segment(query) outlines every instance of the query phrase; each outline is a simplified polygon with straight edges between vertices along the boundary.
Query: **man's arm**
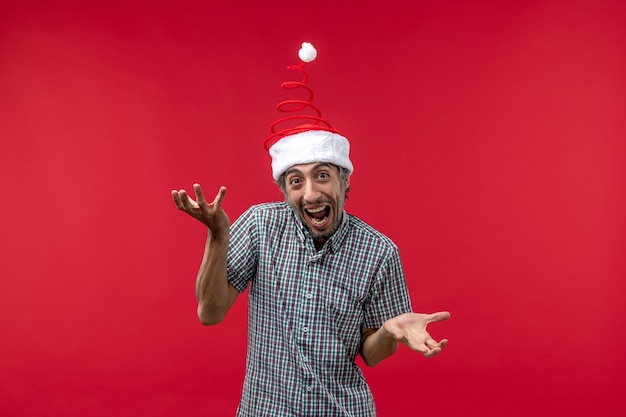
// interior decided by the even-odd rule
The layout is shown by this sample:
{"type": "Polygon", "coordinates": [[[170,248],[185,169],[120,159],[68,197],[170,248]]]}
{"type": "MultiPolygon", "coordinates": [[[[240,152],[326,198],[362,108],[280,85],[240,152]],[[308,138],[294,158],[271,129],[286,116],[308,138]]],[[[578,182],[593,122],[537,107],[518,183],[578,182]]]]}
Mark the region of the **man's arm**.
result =
{"type": "Polygon", "coordinates": [[[399,341],[413,350],[421,352],[426,357],[436,356],[447,344],[446,338],[437,343],[426,331],[426,327],[430,322],[445,320],[451,316],[449,312],[439,312],[432,314],[405,313],[388,320],[378,329],[372,329],[366,328],[362,329],[362,340],[360,353],[367,366],[374,366],[390,356],[396,351],[399,341]]]}
{"type": "Polygon", "coordinates": [[[228,282],[227,277],[226,268],[229,236],[214,236],[209,229],[202,262],[197,275],[196,284],[196,295],[198,302],[197,315],[202,324],[207,325],[213,325],[221,322],[232,305],[239,293],[233,285],[228,282]]]}
{"type": "Polygon", "coordinates": [[[201,265],[198,272],[196,283],[196,295],[198,302],[197,314],[200,321],[205,325],[212,325],[221,322],[239,293],[233,285],[228,282],[226,273],[227,257],[230,234],[230,222],[228,217],[221,207],[226,191],[226,187],[221,187],[213,202],[209,204],[205,200],[200,184],[194,184],[194,189],[196,196],[196,201],[190,198],[184,190],[172,191],[173,200],[178,208],[203,223],[208,229],[204,253],[201,265]]]}

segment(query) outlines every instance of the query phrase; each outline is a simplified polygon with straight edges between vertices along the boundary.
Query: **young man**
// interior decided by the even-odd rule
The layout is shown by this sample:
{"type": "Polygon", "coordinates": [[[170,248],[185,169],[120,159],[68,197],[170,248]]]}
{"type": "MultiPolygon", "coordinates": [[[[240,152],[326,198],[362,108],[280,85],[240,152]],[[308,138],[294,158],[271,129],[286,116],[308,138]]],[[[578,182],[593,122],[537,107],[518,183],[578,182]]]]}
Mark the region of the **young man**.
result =
{"type": "Polygon", "coordinates": [[[267,203],[250,207],[232,226],[221,206],[227,190],[222,186],[212,202],[208,203],[199,184],[194,185],[195,201],[184,190],[172,191],[172,196],[177,207],[206,225],[208,232],[204,255],[196,281],[199,320],[207,326],[221,322],[239,294],[249,288],[249,327],[247,365],[243,392],[237,415],[241,417],[320,416],[375,416],[375,410],[372,395],[355,360],[359,353],[368,366],[373,366],[394,353],[399,341],[427,357],[436,356],[445,346],[448,340],[434,341],[426,331],[427,323],[448,319],[449,313],[420,314],[412,312],[397,246],[392,241],[356,217],[345,212],[344,205],[353,167],[349,157],[349,141],[336,131],[311,127],[282,135],[269,147],[274,178],[285,194],[285,202],[267,203]]]}

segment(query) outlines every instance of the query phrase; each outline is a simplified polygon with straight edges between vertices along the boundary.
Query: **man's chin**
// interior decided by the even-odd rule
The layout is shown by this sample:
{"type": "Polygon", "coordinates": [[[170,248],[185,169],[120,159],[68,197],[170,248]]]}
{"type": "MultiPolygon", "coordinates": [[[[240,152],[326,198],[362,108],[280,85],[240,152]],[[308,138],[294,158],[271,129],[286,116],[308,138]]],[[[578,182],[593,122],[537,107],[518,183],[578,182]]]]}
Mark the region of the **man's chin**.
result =
{"type": "Polygon", "coordinates": [[[315,241],[322,243],[329,239],[332,235],[332,233],[313,233],[310,231],[312,236],[315,241]]]}
{"type": "Polygon", "coordinates": [[[309,232],[315,241],[323,243],[331,237],[336,231],[338,227],[338,223],[329,228],[325,230],[318,230],[314,228],[310,225],[306,225],[309,232]]]}

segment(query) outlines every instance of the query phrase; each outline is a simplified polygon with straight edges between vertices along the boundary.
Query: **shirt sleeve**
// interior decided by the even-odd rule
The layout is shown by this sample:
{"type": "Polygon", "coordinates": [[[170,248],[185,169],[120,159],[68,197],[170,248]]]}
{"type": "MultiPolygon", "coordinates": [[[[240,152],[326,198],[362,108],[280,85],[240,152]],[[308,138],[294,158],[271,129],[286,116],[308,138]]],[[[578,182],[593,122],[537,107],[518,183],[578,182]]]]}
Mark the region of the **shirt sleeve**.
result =
{"type": "Polygon", "coordinates": [[[229,246],[227,258],[227,279],[239,292],[243,292],[256,275],[258,263],[258,237],[256,219],[254,208],[250,208],[245,212],[231,225],[229,246]]]}
{"type": "Polygon", "coordinates": [[[376,277],[370,293],[369,298],[365,304],[364,309],[365,314],[363,324],[364,328],[380,328],[383,324],[387,320],[398,315],[412,311],[410,300],[398,249],[394,248],[382,264],[376,277]]]}

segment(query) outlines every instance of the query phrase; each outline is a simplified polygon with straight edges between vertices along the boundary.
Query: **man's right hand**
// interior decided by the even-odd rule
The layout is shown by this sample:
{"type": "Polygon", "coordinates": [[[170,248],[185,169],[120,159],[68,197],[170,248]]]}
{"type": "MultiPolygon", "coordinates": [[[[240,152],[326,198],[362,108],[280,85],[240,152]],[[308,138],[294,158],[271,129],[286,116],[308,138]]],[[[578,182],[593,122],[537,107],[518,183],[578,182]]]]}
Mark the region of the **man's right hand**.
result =
{"type": "Polygon", "coordinates": [[[214,237],[225,237],[229,235],[230,221],[228,216],[223,210],[221,206],[226,192],[226,188],[222,186],[211,204],[207,203],[201,188],[199,184],[193,184],[196,200],[193,200],[184,189],[178,191],[172,190],[171,194],[176,206],[179,210],[183,211],[206,225],[214,237]]]}

